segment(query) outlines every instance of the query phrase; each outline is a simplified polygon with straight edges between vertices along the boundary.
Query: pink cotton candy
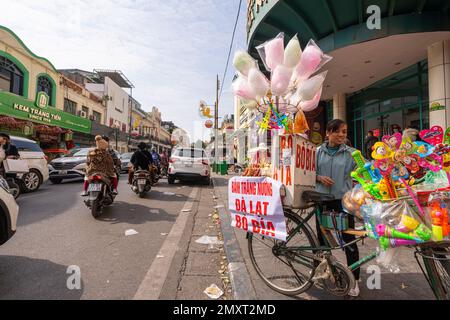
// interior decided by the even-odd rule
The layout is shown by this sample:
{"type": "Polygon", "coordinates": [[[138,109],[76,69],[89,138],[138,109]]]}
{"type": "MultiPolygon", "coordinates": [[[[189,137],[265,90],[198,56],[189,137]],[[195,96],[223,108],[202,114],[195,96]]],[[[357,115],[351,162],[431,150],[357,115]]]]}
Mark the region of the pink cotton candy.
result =
{"type": "Polygon", "coordinates": [[[322,51],[317,47],[313,45],[308,45],[301,55],[301,59],[296,69],[296,75],[300,80],[309,78],[318,68],[322,60],[322,51]]]}
{"type": "Polygon", "coordinates": [[[235,95],[248,100],[251,100],[255,98],[255,94],[252,90],[246,78],[242,77],[239,77],[233,82],[232,87],[233,91],[235,95]]]}
{"type": "Polygon", "coordinates": [[[257,68],[253,68],[249,71],[248,82],[249,86],[251,90],[257,98],[261,98],[265,96],[268,91],[270,86],[269,82],[262,72],[258,69],[257,68]]]}
{"type": "Polygon", "coordinates": [[[313,110],[317,108],[318,104],[319,104],[322,93],[322,86],[319,91],[317,93],[312,100],[306,101],[300,103],[300,107],[304,112],[308,112],[313,110]]]}
{"type": "Polygon", "coordinates": [[[271,83],[271,90],[274,95],[276,95],[281,96],[285,94],[288,88],[292,74],[293,70],[289,68],[282,65],[278,65],[274,70],[272,74],[271,83]]]}
{"type": "Polygon", "coordinates": [[[279,37],[272,40],[267,43],[264,48],[265,52],[265,62],[267,66],[270,70],[274,70],[277,66],[282,65],[284,61],[284,43],[283,38],[279,37]]]}

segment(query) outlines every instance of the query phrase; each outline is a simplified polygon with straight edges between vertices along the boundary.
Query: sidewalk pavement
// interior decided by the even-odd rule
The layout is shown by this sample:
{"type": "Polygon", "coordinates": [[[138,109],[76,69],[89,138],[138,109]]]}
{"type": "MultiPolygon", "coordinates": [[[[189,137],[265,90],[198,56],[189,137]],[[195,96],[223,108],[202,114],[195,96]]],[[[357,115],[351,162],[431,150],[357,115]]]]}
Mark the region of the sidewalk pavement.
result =
{"type": "MultiPolygon", "coordinates": [[[[230,216],[228,210],[228,181],[233,175],[224,176],[213,174],[214,193],[220,199],[216,199],[225,207],[219,209],[222,231],[225,241],[225,251],[231,266],[230,270],[230,277],[234,292],[235,299],[282,300],[321,300],[344,299],[354,299],[347,297],[342,298],[334,296],[323,290],[312,287],[306,293],[293,297],[289,297],[278,293],[270,288],[260,279],[253,266],[249,257],[245,232],[230,226],[230,216]]],[[[375,260],[362,267],[360,284],[361,294],[357,299],[368,300],[406,300],[417,299],[424,300],[435,299],[431,290],[414,257],[413,249],[401,248],[396,259],[400,271],[396,274],[381,268],[381,289],[369,289],[367,285],[368,279],[374,272],[368,272],[366,268],[376,264],[375,260]]],[[[371,239],[365,239],[363,244],[359,243],[360,258],[367,255],[376,248],[376,242],[371,239]]],[[[341,261],[345,263],[345,256],[340,249],[332,253],[341,261]]],[[[316,226],[311,225],[314,231],[316,226]]]]}
{"type": "Polygon", "coordinates": [[[219,217],[215,208],[214,209],[213,189],[211,188],[200,188],[197,205],[192,208],[191,212],[187,213],[179,213],[193,215],[193,221],[192,230],[187,230],[192,232],[188,239],[187,250],[182,265],[177,291],[175,298],[177,300],[212,300],[203,292],[214,283],[224,294],[217,300],[232,300],[232,290],[228,273],[226,256],[224,252],[223,244],[203,244],[195,242],[204,236],[213,237],[217,237],[220,242],[223,239],[221,234],[219,217]]]}

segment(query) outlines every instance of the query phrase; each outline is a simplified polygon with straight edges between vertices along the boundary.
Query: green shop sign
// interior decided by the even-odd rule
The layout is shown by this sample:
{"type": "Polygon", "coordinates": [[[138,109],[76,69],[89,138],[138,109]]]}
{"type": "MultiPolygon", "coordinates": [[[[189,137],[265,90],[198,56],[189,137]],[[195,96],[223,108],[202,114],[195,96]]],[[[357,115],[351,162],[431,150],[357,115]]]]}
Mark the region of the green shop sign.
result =
{"type": "Polygon", "coordinates": [[[87,133],[91,133],[91,121],[56,109],[52,107],[48,107],[48,103],[49,99],[46,93],[40,92],[37,94],[35,103],[22,97],[6,92],[0,91],[0,114],[14,117],[20,119],[53,126],[57,126],[79,132],[87,133]]]}

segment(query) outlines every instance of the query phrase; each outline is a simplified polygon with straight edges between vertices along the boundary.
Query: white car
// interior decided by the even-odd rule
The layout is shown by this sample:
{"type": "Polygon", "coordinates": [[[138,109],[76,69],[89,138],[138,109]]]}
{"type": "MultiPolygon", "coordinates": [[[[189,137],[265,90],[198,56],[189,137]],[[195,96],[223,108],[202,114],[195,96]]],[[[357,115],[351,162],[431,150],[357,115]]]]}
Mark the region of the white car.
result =
{"type": "Polygon", "coordinates": [[[11,136],[11,143],[16,146],[19,152],[21,159],[26,160],[30,169],[28,173],[22,175],[18,175],[19,178],[21,178],[21,187],[24,192],[32,192],[38,190],[41,185],[49,179],[49,173],[47,161],[46,157],[44,153],[40,147],[35,141],[28,139],[20,137],[15,136],[11,136]]]}
{"type": "Polygon", "coordinates": [[[176,148],[173,152],[169,160],[168,179],[168,184],[173,184],[176,179],[181,180],[196,180],[201,179],[205,183],[210,184],[210,162],[205,150],[194,148],[176,148]]]}
{"type": "Polygon", "coordinates": [[[7,241],[13,236],[16,231],[17,221],[18,214],[19,208],[13,196],[9,193],[7,181],[0,177],[0,245],[4,244],[7,241]]]}

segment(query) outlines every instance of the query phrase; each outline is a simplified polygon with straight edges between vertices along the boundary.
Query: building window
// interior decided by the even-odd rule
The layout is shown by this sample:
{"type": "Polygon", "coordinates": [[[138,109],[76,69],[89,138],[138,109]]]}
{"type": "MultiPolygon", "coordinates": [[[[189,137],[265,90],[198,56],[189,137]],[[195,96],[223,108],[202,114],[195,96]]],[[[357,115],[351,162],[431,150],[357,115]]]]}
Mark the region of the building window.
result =
{"type": "Polygon", "coordinates": [[[94,111],[93,112],[93,121],[99,123],[101,123],[101,113],[94,111]]]}
{"type": "Polygon", "coordinates": [[[52,100],[53,86],[53,85],[50,79],[46,76],[39,76],[37,82],[37,86],[36,93],[40,92],[44,92],[48,95],[49,99],[49,105],[53,106],[54,105],[52,100]]]}
{"type": "Polygon", "coordinates": [[[88,117],[89,115],[89,108],[85,106],[82,106],[82,111],[84,111],[85,112],[88,117]]]}
{"type": "Polygon", "coordinates": [[[10,60],[0,55],[0,91],[7,91],[19,95],[23,95],[24,76],[22,71],[10,60]]]}
{"type": "Polygon", "coordinates": [[[70,100],[66,98],[64,100],[64,111],[71,114],[76,115],[76,108],[77,104],[73,101],[70,100]]]}
{"type": "Polygon", "coordinates": [[[125,132],[126,132],[126,124],[122,124],[122,131],[125,132]]]}

